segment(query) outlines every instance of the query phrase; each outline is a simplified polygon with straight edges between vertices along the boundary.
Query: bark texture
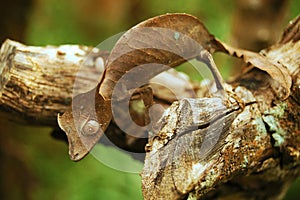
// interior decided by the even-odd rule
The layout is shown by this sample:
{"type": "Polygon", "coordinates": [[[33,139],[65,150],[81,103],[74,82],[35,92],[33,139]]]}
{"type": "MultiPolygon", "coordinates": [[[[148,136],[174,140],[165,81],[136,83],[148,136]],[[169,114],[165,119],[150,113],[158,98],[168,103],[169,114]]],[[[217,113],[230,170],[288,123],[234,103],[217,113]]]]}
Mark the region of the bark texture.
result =
{"type": "MultiPolygon", "coordinates": [[[[56,118],[58,113],[64,113],[65,110],[70,109],[72,98],[77,95],[91,90],[98,84],[101,75],[104,69],[104,64],[107,58],[109,52],[100,50],[96,48],[80,45],[45,46],[41,47],[27,46],[12,40],[6,40],[2,45],[0,51],[0,114],[4,118],[21,123],[26,123],[32,125],[43,125],[56,126],[57,122],[56,118]]],[[[176,88],[181,93],[182,97],[192,97],[194,93],[193,89],[200,91],[198,87],[189,81],[187,77],[173,70],[170,70],[161,74],[150,81],[151,86],[154,91],[156,101],[167,106],[177,98],[168,89],[176,88]]]]}
{"type": "Polygon", "coordinates": [[[292,79],[291,92],[287,98],[283,98],[275,88],[276,82],[268,73],[257,68],[251,68],[247,70],[227,87],[227,95],[221,99],[215,98],[188,99],[174,103],[165,113],[159,124],[158,130],[152,136],[147,145],[148,152],[146,156],[144,168],[142,174],[144,199],[278,199],[282,199],[290,183],[299,176],[300,172],[299,166],[300,162],[299,99],[299,70],[300,62],[299,17],[289,26],[280,42],[261,52],[264,57],[273,63],[279,63],[283,68],[287,69],[292,79]]]}

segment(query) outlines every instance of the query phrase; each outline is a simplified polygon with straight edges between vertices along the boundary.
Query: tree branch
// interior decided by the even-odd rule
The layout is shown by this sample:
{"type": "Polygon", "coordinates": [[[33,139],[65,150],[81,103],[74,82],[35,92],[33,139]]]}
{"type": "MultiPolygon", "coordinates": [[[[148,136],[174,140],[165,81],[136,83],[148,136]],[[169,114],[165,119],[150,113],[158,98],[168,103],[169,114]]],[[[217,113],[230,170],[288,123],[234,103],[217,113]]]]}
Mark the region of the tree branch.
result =
{"type": "Polygon", "coordinates": [[[151,137],[147,145],[147,153],[142,175],[144,199],[278,199],[282,198],[291,182],[300,175],[300,135],[299,82],[299,69],[300,64],[299,53],[300,46],[299,37],[299,21],[299,17],[288,29],[289,33],[285,32],[284,36],[289,38],[288,40],[282,39],[281,44],[277,44],[260,53],[273,63],[280,63],[282,67],[287,69],[293,81],[290,96],[284,100],[274,87],[277,80],[272,79],[269,74],[257,68],[251,68],[242,74],[233,82],[227,88],[229,98],[224,98],[194,99],[188,99],[173,103],[161,120],[157,131],[151,137]],[[233,114],[235,119],[230,120],[233,114]]]}
{"type": "MultiPolygon", "coordinates": [[[[0,109],[2,117],[14,121],[31,125],[41,125],[56,126],[57,122],[56,118],[58,113],[62,113],[70,108],[72,98],[78,94],[86,92],[90,90],[96,86],[104,69],[104,64],[108,55],[108,51],[102,51],[96,48],[82,45],[73,45],[51,46],[40,47],[28,46],[22,44],[11,40],[7,40],[1,45],[0,56],[0,109]]],[[[192,97],[191,85],[197,87],[186,78],[183,78],[182,74],[172,70],[163,73],[151,80],[151,84],[157,101],[163,102],[166,104],[173,102],[176,97],[165,89],[169,88],[175,88],[181,92],[183,96],[192,97]],[[164,80],[168,80],[172,79],[175,84],[170,84],[164,80]],[[163,84],[167,88],[161,88],[163,84]]],[[[193,89],[198,90],[198,88],[193,89]]]]}
{"type": "Polygon", "coordinates": [[[65,45],[58,47],[49,46],[45,47],[38,47],[26,46],[10,40],[6,40],[1,47],[0,56],[0,87],[1,107],[3,117],[24,123],[42,125],[47,125],[54,126],[56,122],[57,113],[63,112],[70,107],[72,96],[87,91],[95,86],[103,69],[89,65],[87,58],[88,53],[94,50],[94,54],[103,58],[107,57],[107,52],[103,52],[91,47],[76,45],[65,45]],[[80,76],[76,75],[80,68],[80,76]],[[73,88],[76,79],[76,88],[73,88]]]}

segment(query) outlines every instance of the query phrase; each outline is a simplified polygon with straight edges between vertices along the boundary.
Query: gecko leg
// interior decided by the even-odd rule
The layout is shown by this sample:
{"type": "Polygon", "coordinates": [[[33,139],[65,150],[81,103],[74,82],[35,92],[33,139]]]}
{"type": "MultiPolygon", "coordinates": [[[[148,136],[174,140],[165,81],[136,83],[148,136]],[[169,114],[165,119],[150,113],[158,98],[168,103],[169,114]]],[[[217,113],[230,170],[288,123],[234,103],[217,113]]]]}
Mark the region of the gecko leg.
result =
{"type": "Polygon", "coordinates": [[[202,50],[200,53],[200,54],[196,59],[200,61],[205,63],[207,65],[211,72],[214,78],[216,85],[218,91],[224,91],[224,85],[223,87],[224,82],[222,77],[213,59],[211,54],[206,50],[202,50]]]}

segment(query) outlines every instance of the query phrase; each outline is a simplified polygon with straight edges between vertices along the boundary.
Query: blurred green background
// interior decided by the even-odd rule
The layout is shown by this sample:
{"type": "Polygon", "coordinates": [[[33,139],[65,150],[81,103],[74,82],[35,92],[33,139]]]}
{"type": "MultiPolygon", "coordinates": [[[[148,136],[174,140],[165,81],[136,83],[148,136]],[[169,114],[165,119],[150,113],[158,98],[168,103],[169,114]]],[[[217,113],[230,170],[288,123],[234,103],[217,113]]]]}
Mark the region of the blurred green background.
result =
{"type": "MultiPolygon", "coordinates": [[[[7,32],[1,32],[1,39],[6,38],[15,39],[30,45],[82,44],[96,46],[107,38],[128,29],[139,22],[156,15],[174,12],[183,12],[195,15],[201,19],[212,34],[224,41],[231,43],[234,18],[236,14],[236,3],[232,0],[214,0],[210,1],[204,0],[153,0],[149,1],[133,0],[34,0],[30,1],[22,0],[7,1],[1,0],[1,16],[6,15],[10,17],[0,19],[0,27],[9,27],[7,32]]],[[[31,199],[35,200],[42,199],[61,200],[66,199],[75,200],[98,199],[142,199],[141,186],[141,180],[139,174],[121,172],[106,166],[90,155],[78,163],[72,162],[68,156],[67,144],[63,142],[50,137],[51,128],[34,128],[16,124],[0,119],[1,133],[1,199],[31,199]]],[[[282,28],[300,12],[300,0],[291,0],[283,16],[282,28]]],[[[300,180],[292,186],[285,199],[299,199],[300,180]]],[[[227,66],[228,62],[226,58],[216,56],[218,66],[227,66]]],[[[222,72],[227,78],[233,72],[227,67],[221,67],[222,72]]]]}

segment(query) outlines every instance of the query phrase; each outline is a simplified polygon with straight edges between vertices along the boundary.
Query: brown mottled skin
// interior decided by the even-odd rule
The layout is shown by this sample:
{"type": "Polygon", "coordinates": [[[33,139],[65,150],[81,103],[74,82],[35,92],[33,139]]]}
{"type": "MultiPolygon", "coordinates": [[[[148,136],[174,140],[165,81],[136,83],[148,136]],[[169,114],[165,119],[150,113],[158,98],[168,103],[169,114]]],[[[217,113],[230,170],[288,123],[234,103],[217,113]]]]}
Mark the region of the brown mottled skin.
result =
{"type": "Polygon", "coordinates": [[[99,93],[103,96],[105,100],[111,99],[112,89],[118,83],[125,73],[129,72],[134,68],[141,69],[138,81],[142,75],[144,79],[149,80],[158,74],[170,68],[175,67],[191,59],[195,58],[206,63],[210,69],[216,80],[218,89],[222,88],[221,84],[222,80],[210,54],[216,51],[224,51],[224,47],[208,31],[199,19],[191,15],[179,13],[173,14],[166,14],[154,17],[144,21],[127,31],[118,41],[112,50],[107,61],[107,67],[102,78],[99,93]],[[141,68],[144,64],[152,64],[159,64],[159,67],[154,67],[150,65],[150,68],[146,69],[141,68]],[[145,69],[149,73],[142,74],[145,69]]]}
{"type": "Polygon", "coordinates": [[[102,97],[98,94],[98,86],[91,91],[76,96],[73,100],[72,105],[72,110],[68,110],[62,115],[58,115],[58,123],[60,127],[66,134],[68,139],[69,145],[69,154],[72,161],[78,161],[88,154],[89,151],[91,150],[101,137],[108,126],[112,117],[111,110],[111,105],[110,101],[104,101],[102,97]]]}

